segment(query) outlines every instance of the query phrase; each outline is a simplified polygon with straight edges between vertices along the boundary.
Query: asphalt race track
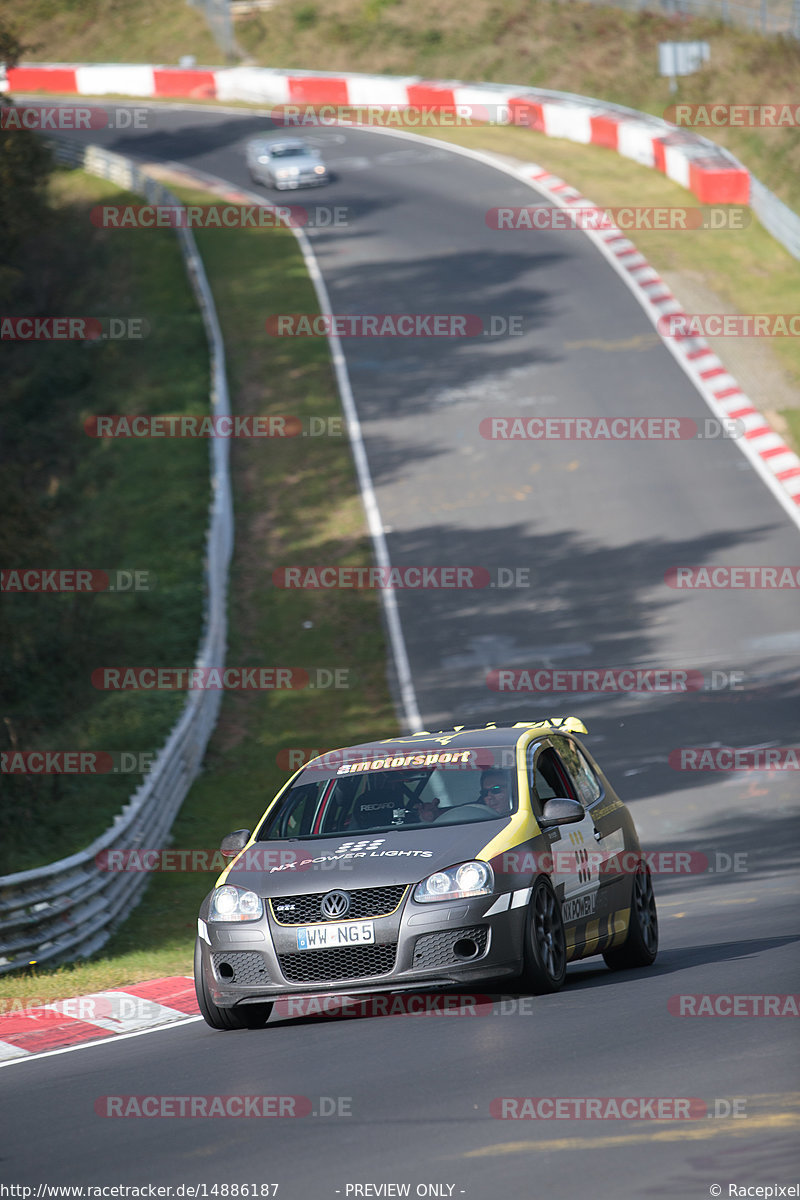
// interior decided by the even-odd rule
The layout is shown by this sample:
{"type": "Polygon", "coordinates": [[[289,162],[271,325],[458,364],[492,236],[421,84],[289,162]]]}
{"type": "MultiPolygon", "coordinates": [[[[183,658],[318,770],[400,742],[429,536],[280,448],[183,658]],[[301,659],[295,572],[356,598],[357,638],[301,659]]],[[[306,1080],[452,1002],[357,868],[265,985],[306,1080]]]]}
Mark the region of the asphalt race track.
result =
{"type": "MultiPolygon", "coordinates": [[[[521,337],[348,338],[343,343],[393,564],[528,569],[528,587],[400,592],[397,597],[420,709],[427,728],[578,712],[589,727],[588,743],[631,810],[647,850],[703,852],[708,870],[655,876],[663,946],[654,969],[615,975],[598,959],[571,968],[566,989],[556,997],[501,997],[475,1017],[417,1016],[274,1020],[263,1031],[216,1034],[199,1022],[17,1064],[0,1074],[4,1103],[0,1181],[115,1185],[278,1184],[282,1200],[406,1194],[518,1200],[729,1196],[729,1186],[798,1184],[797,1033],[790,1016],[683,1016],[673,996],[785,996],[797,987],[797,772],[676,771],[667,763],[670,752],[682,746],[782,747],[797,743],[800,607],[796,590],[679,591],[665,585],[665,572],[678,565],[800,564],[800,532],[729,439],[664,442],[489,441],[479,434],[480,421],[493,416],[681,416],[703,422],[711,415],[628,291],[588,240],[577,232],[497,232],[485,223],[488,208],[537,203],[531,190],[484,163],[372,131],[320,130],[312,134],[336,175],[329,187],[280,201],[348,207],[349,226],[310,235],[336,312],[451,313],[520,319],[521,337]],[[485,678],[493,669],[632,667],[740,673],[739,686],[659,695],[523,695],[492,692],[485,678]],[[298,1119],[115,1119],[97,1115],[95,1102],[106,1095],[273,1095],[310,1097],[312,1114],[298,1119]],[[494,1119],[492,1100],[525,1097],[692,1097],[712,1115],[692,1120],[494,1119]]],[[[249,114],[157,109],[145,130],[124,134],[94,130],[93,140],[138,159],[181,162],[250,190],[242,145],[268,122],[249,114]]]]}

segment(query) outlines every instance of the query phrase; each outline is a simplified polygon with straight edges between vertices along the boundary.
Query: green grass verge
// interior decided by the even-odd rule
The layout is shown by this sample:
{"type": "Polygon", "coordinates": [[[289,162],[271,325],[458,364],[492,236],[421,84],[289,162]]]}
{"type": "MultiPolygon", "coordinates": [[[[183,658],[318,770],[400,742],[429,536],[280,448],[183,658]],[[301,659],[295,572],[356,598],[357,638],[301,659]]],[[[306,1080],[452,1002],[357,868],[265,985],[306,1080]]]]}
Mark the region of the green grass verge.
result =
{"type": "MultiPolygon", "coordinates": [[[[173,847],[215,850],[226,831],[252,825],[288,774],[277,758],[287,748],[328,748],[395,733],[398,727],[386,679],[386,654],[377,593],[285,591],[272,586],[272,571],[281,565],[335,563],[367,566],[373,561],[346,437],[234,440],[231,447],[236,519],[236,545],[231,584],[229,665],[346,669],[346,689],[226,693],[201,775],[190,790],[173,830],[173,847]]],[[[234,412],[341,417],[326,341],[268,338],[263,328],[267,315],[281,311],[317,311],[316,301],[296,240],[290,232],[281,230],[199,231],[198,242],[218,307],[227,354],[234,412]]],[[[154,875],[141,904],[96,959],[52,969],[34,968],[0,979],[0,997],[25,1002],[78,994],[164,975],[190,973],[197,910],[216,873],[166,872],[154,875]]],[[[198,193],[181,193],[187,200],[209,201],[198,193]]]]}
{"type": "MultiPolygon", "coordinates": [[[[52,218],[31,253],[30,278],[12,288],[5,308],[18,315],[144,318],[150,331],[142,340],[3,342],[4,386],[0,403],[5,438],[0,452],[7,503],[0,539],[0,562],[4,567],[119,569],[143,572],[149,591],[84,594],[5,593],[0,618],[0,636],[8,649],[0,686],[0,750],[155,751],[163,744],[185,699],[175,692],[104,692],[92,686],[91,672],[99,667],[127,665],[192,665],[202,629],[204,543],[210,493],[207,443],[89,438],[83,422],[96,413],[208,412],[208,353],[200,315],[185,274],[176,239],[170,231],[106,231],[91,225],[89,210],[101,201],[129,203],[138,199],[82,172],[58,171],[52,181],[52,218]]],[[[24,870],[76,852],[107,828],[140,781],[140,774],[4,776],[0,814],[0,873],[24,870]]]]}

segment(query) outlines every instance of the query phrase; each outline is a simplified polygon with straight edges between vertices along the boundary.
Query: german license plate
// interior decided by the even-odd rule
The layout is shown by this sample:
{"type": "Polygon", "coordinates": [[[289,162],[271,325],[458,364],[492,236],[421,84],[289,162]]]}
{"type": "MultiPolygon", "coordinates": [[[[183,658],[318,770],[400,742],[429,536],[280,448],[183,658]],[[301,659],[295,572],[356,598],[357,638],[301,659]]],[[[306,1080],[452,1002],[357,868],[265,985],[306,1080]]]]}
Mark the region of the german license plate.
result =
{"type": "Polygon", "coordinates": [[[339,947],[375,943],[374,923],[370,921],[356,921],[296,928],[298,950],[339,947]]]}

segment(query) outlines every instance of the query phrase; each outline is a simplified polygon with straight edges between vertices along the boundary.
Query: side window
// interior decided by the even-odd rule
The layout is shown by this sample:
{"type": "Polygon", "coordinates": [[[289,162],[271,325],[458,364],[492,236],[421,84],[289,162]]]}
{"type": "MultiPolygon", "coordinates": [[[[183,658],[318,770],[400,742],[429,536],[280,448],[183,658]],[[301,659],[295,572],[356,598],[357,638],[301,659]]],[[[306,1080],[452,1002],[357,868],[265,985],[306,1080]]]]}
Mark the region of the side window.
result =
{"type": "Polygon", "coordinates": [[[575,799],[577,794],[568,774],[554,750],[547,745],[536,753],[538,747],[534,746],[529,754],[528,772],[535,809],[541,814],[542,809],[547,800],[557,796],[575,799]]]}
{"type": "Polygon", "coordinates": [[[297,788],[297,796],[293,796],[281,818],[279,836],[286,837],[302,836],[311,832],[314,814],[317,806],[318,784],[297,788]]]}
{"type": "Polygon", "coordinates": [[[577,744],[566,738],[553,738],[554,743],[574,785],[575,794],[586,808],[594,803],[602,793],[602,788],[595,774],[588,761],[577,744]]]}

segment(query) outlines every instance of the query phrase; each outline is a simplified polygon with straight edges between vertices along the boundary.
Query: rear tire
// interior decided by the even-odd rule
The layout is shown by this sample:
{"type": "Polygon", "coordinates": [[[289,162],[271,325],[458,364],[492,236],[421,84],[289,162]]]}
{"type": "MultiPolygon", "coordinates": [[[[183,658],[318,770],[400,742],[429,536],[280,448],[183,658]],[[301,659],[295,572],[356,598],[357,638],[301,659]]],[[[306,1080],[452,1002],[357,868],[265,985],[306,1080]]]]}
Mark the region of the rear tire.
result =
{"type": "Polygon", "coordinates": [[[541,877],[535,883],[528,909],[525,932],[523,982],[527,990],[536,995],[552,994],[560,990],[566,979],[566,940],[560,905],[550,884],[545,878],[541,877]]]}
{"type": "Polygon", "coordinates": [[[273,1007],[271,1002],[244,1006],[240,1008],[223,1008],[216,1005],[211,998],[207,989],[203,970],[201,945],[199,937],[195,944],[194,967],[195,990],[202,1017],[211,1028],[222,1031],[247,1028],[252,1029],[261,1028],[266,1024],[273,1007]]]}
{"type": "Polygon", "coordinates": [[[625,942],[621,945],[603,952],[603,959],[611,970],[620,970],[650,966],[655,961],[658,950],[658,922],[655,900],[649,868],[640,863],[633,880],[628,932],[625,942]]]}

